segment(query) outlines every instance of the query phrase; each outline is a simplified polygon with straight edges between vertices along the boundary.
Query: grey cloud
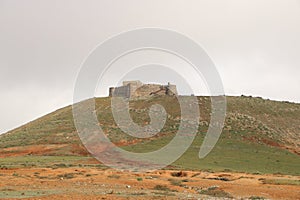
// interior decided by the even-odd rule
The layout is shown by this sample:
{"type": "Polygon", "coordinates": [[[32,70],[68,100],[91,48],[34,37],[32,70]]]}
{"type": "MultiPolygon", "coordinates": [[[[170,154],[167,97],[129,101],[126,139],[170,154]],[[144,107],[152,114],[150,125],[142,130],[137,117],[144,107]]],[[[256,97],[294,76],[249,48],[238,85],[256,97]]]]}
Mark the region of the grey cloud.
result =
{"type": "Polygon", "coordinates": [[[140,27],[158,27],[171,29],[187,35],[204,47],[210,56],[214,60],[224,82],[225,91],[230,95],[250,94],[263,96],[267,98],[300,102],[299,86],[300,64],[300,5],[299,1],[268,0],[264,1],[258,0],[201,0],[181,1],[168,0],[164,1],[116,0],[87,1],[71,0],[64,1],[52,0],[46,1],[30,0],[26,1],[8,0],[0,0],[0,84],[1,96],[0,133],[8,130],[62,106],[72,104],[72,92],[77,73],[81,64],[95,46],[109,37],[120,32],[140,27]]]}

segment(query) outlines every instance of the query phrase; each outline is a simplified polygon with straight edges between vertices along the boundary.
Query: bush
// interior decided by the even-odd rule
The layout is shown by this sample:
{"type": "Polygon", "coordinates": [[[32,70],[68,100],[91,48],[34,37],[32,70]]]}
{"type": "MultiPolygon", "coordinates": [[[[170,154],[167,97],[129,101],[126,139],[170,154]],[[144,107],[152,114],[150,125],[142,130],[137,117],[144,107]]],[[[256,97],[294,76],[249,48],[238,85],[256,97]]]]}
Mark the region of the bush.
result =
{"type": "Polygon", "coordinates": [[[168,179],[168,181],[172,184],[170,185],[179,186],[181,187],[185,185],[183,185],[181,180],[173,179],[168,179]]]}
{"type": "Polygon", "coordinates": [[[167,187],[168,186],[162,185],[157,185],[152,189],[157,190],[166,191],[170,191],[172,190],[167,187]]]}
{"type": "Polygon", "coordinates": [[[171,176],[176,177],[186,177],[187,175],[187,173],[182,171],[178,172],[173,172],[172,171],[171,176]]]}
{"type": "Polygon", "coordinates": [[[210,196],[217,197],[232,198],[232,196],[228,193],[216,187],[211,187],[206,190],[204,190],[200,191],[200,194],[208,195],[210,196]]]}
{"type": "Polygon", "coordinates": [[[108,178],[120,179],[119,178],[121,177],[119,175],[111,174],[113,175],[109,175],[108,178]]]}
{"type": "Polygon", "coordinates": [[[222,190],[205,190],[200,193],[203,194],[215,197],[219,197],[232,198],[232,196],[228,193],[222,190]]]}
{"type": "Polygon", "coordinates": [[[71,179],[75,177],[73,173],[65,173],[67,174],[58,175],[57,177],[65,179],[71,179]]]}
{"type": "Polygon", "coordinates": [[[257,196],[252,196],[248,198],[250,199],[248,200],[264,200],[266,198],[257,196]]]}

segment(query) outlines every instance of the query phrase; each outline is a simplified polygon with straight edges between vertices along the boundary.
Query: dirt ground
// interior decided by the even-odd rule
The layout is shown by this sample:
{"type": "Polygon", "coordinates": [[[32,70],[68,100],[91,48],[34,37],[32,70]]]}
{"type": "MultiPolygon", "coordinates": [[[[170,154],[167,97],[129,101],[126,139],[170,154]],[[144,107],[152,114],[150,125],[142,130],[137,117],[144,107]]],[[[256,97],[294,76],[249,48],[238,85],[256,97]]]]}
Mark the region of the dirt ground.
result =
{"type": "Polygon", "coordinates": [[[11,199],[21,198],[24,199],[41,199],[45,200],[66,199],[162,199],[224,199],[228,198],[241,199],[252,199],[260,197],[267,199],[300,199],[300,185],[284,185],[266,184],[263,180],[270,179],[299,180],[300,177],[280,175],[258,175],[228,172],[216,173],[193,171],[186,171],[182,172],[176,171],[166,170],[144,173],[137,173],[116,171],[112,169],[84,168],[76,167],[74,168],[37,168],[3,169],[0,170],[0,198],[11,199]]]}

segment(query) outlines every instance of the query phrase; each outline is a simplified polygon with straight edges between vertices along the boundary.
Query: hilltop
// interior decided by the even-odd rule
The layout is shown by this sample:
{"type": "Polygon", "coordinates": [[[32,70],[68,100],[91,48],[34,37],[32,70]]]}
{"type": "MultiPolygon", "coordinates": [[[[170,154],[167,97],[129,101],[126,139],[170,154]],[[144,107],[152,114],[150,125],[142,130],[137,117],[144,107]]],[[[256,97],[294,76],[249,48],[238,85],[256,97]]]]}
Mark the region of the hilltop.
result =
{"type": "MultiPolygon", "coordinates": [[[[225,125],[220,139],[213,151],[206,158],[201,160],[197,158],[200,145],[204,137],[210,121],[210,97],[198,97],[200,110],[200,127],[195,141],[186,153],[178,160],[169,167],[174,168],[194,169],[220,171],[224,170],[257,173],[278,173],[299,175],[298,167],[300,163],[300,104],[274,101],[242,96],[243,97],[227,97],[227,113],[225,125]]],[[[79,139],[74,125],[71,106],[67,106],[0,136],[0,158],[23,156],[76,156],[83,157],[89,155],[79,139]]],[[[139,140],[125,134],[118,128],[113,119],[110,107],[110,97],[95,99],[98,119],[100,124],[104,131],[113,142],[125,149],[137,152],[145,152],[154,150],[167,144],[172,138],[176,132],[180,121],[180,110],[176,98],[172,96],[158,96],[147,100],[135,100],[130,102],[130,110],[133,120],[140,125],[145,125],[149,123],[148,111],[150,106],[157,103],[163,105],[168,113],[168,118],[166,124],[161,133],[150,139],[139,140]]]]}

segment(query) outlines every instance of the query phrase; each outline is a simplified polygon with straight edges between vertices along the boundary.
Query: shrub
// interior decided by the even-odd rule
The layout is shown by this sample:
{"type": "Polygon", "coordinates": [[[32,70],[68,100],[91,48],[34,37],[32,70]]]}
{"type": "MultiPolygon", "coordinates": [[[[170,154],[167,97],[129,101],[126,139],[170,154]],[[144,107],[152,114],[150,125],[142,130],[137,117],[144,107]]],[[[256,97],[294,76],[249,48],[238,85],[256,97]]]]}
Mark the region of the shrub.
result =
{"type": "Polygon", "coordinates": [[[120,179],[119,178],[121,177],[119,175],[111,174],[113,175],[109,175],[108,178],[120,179]]]}
{"type": "Polygon", "coordinates": [[[201,194],[207,195],[215,197],[220,197],[229,198],[233,198],[231,197],[233,196],[228,193],[222,190],[217,187],[211,187],[206,190],[201,190],[200,193],[201,194]]]}
{"type": "Polygon", "coordinates": [[[171,176],[176,177],[186,177],[187,175],[187,173],[182,171],[178,172],[173,172],[172,171],[171,176]]]}
{"type": "Polygon", "coordinates": [[[60,164],[54,164],[54,167],[61,168],[66,168],[67,166],[67,165],[63,163],[58,163],[60,164]]]}
{"type": "Polygon", "coordinates": [[[252,196],[248,198],[250,199],[248,200],[264,200],[265,198],[264,197],[256,196],[252,196]]]}
{"type": "Polygon", "coordinates": [[[183,185],[181,180],[173,179],[168,179],[168,181],[172,184],[170,185],[178,186],[182,186],[180,187],[185,186],[183,185]]]}
{"type": "Polygon", "coordinates": [[[57,177],[61,178],[70,179],[74,178],[75,177],[73,173],[65,173],[67,174],[58,175],[57,177]]]}
{"type": "Polygon", "coordinates": [[[152,189],[157,190],[166,191],[170,191],[172,190],[167,187],[168,186],[162,185],[157,185],[152,189]]]}

